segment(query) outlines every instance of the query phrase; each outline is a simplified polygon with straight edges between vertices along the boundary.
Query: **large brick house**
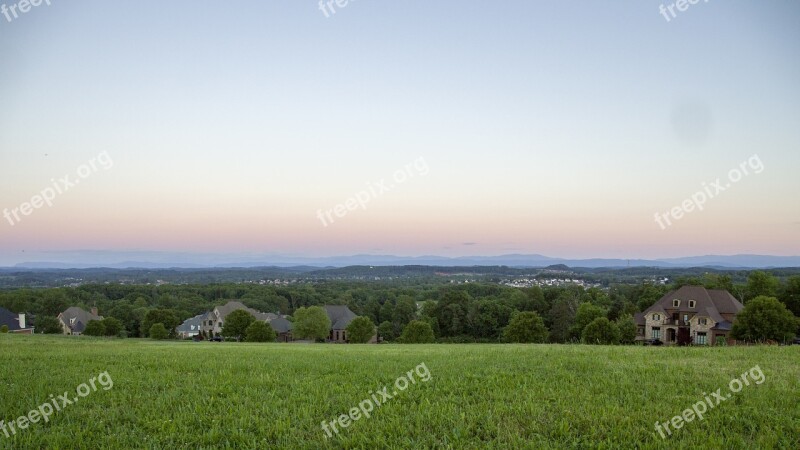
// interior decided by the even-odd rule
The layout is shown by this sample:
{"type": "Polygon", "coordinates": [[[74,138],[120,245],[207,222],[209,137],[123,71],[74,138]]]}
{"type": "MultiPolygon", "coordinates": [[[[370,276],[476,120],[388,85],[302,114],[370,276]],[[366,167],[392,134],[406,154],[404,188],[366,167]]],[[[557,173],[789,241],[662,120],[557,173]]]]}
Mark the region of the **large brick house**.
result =
{"type": "Polygon", "coordinates": [[[668,293],[641,314],[637,314],[637,340],[659,339],[666,345],[714,345],[723,340],[727,339],[736,316],[744,306],[727,291],[706,289],[701,286],[684,286],[668,293]]]}
{"type": "Polygon", "coordinates": [[[238,301],[229,301],[224,305],[215,307],[212,311],[205,314],[200,320],[200,328],[199,333],[209,337],[219,335],[223,330],[225,318],[232,312],[238,310],[243,310],[251,314],[259,321],[263,321],[269,323],[273,320],[281,317],[277,314],[260,312],[246,306],[242,303],[238,301]]]}

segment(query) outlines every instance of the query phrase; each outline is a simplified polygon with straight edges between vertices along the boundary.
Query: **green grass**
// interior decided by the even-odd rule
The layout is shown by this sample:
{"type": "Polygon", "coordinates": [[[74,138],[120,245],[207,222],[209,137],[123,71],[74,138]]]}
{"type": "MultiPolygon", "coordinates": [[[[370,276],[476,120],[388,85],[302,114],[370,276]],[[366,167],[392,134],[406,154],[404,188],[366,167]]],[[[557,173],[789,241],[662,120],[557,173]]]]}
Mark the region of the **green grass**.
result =
{"type": "Polygon", "coordinates": [[[675,348],[538,345],[342,345],[201,343],[0,335],[0,419],[11,420],[46,402],[51,394],[74,393],[78,385],[107,370],[115,383],[110,391],[99,390],[54,414],[49,423],[34,423],[9,440],[0,432],[0,448],[483,448],[800,448],[800,347],[675,348]],[[429,383],[418,382],[373,412],[371,418],[362,418],[327,441],[319,423],[332,420],[367,399],[370,391],[385,386],[423,362],[433,375],[429,383]],[[758,364],[767,378],[761,385],[750,385],[706,413],[705,420],[688,423],[664,441],[655,431],[653,423],[666,421],[702,399],[702,392],[727,391],[729,380],[758,364]]]}

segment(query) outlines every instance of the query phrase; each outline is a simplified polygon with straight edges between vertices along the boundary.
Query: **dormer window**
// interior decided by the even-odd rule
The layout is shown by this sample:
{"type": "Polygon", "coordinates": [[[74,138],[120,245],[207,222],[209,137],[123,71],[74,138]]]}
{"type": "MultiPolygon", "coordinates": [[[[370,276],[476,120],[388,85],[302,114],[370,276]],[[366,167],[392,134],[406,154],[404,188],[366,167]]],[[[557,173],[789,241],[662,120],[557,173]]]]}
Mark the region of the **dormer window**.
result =
{"type": "Polygon", "coordinates": [[[680,300],[678,299],[674,299],[673,302],[673,307],[677,307],[676,308],[680,306],[680,300]]]}
{"type": "Polygon", "coordinates": [[[689,300],[688,305],[689,308],[695,308],[696,303],[695,300],[689,300]]]}

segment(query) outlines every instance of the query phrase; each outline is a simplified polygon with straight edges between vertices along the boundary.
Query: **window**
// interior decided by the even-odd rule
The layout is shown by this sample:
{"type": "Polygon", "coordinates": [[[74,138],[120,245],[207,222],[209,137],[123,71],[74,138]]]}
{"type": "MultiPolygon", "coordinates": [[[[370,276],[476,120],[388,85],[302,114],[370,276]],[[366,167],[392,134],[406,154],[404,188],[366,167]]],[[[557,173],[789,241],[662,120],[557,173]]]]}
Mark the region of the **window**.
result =
{"type": "Polygon", "coordinates": [[[705,318],[701,318],[699,319],[698,320],[698,324],[701,325],[707,325],[707,319],[705,318]]]}
{"type": "Polygon", "coordinates": [[[673,302],[673,307],[679,307],[680,305],[680,300],[678,299],[674,299],[673,302]]]}
{"type": "Polygon", "coordinates": [[[660,339],[661,337],[661,332],[660,327],[653,327],[652,330],[652,336],[650,336],[654,339],[660,339]]]}
{"type": "Polygon", "coordinates": [[[693,300],[689,300],[688,305],[689,308],[695,308],[696,302],[693,300]]]}
{"type": "Polygon", "coordinates": [[[698,332],[695,341],[696,344],[703,345],[707,344],[707,337],[705,332],[698,332]]]}
{"type": "Polygon", "coordinates": [[[653,320],[656,321],[660,321],[661,319],[660,314],[653,314],[653,320]]]}
{"type": "Polygon", "coordinates": [[[689,322],[689,316],[688,314],[684,314],[683,316],[683,320],[685,324],[689,322]]]}

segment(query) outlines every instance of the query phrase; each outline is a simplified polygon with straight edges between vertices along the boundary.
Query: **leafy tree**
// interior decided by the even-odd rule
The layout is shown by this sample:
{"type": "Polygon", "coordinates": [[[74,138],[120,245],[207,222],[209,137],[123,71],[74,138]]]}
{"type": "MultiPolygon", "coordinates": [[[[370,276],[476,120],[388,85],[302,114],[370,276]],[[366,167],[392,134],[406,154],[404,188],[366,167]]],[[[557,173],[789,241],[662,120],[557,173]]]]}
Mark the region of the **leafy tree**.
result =
{"type": "Polygon", "coordinates": [[[102,321],[105,336],[119,336],[123,329],[123,323],[117,319],[113,317],[105,317],[102,321]]]}
{"type": "Polygon", "coordinates": [[[380,309],[379,316],[381,321],[386,320],[392,320],[394,313],[395,306],[392,300],[387,299],[383,303],[380,309]]]}
{"type": "Polygon", "coordinates": [[[431,343],[435,342],[435,337],[432,329],[429,323],[421,320],[414,320],[405,327],[399,339],[401,343],[409,344],[420,343],[431,343]]]}
{"type": "Polygon", "coordinates": [[[63,334],[63,329],[59,321],[56,317],[48,316],[37,316],[35,320],[35,331],[39,333],[46,334],[63,334]]]}
{"type": "Polygon", "coordinates": [[[274,342],[276,339],[276,334],[272,327],[265,322],[256,320],[255,319],[247,328],[245,332],[245,342],[274,342]]]}
{"type": "Polygon", "coordinates": [[[378,327],[377,334],[387,341],[391,341],[395,340],[397,336],[394,325],[388,321],[383,321],[378,327]]]}
{"type": "Polygon", "coordinates": [[[776,297],[780,286],[779,280],[775,277],[763,271],[754,271],[749,274],[746,290],[748,299],[753,299],[760,296],[776,297]]]}
{"type": "Polygon", "coordinates": [[[161,323],[157,323],[152,325],[148,331],[151,339],[158,340],[163,340],[168,339],[169,335],[167,328],[161,323]]]}
{"type": "Polygon", "coordinates": [[[331,324],[327,314],[323,308],[318,306],[312,306],[307,308],[302,307],[297,310],[294,315],[294,322],[293,335],[300,339],[308,339],[321,340],[326,338],[330,335],[331,324]]]}
{"type": "MultiPolygon", "coordinates": [[[[508,324],[513,310],[502,301],[495,299],[484,299],[472,302],[469,308],[468,318],[470,326],[470,335],[479,338],[497,339],[508,324]]],[[[519,293],[523,298],[525,294],[519,293]]]]}
{"type": "Polygon", "coordinates": [[[615,323],[620,331],[620,343],[625,344],[633,344],[635,341],[637,330],[637,326],[632,315],[623,315],[618,318],[615,323]]]}
{"type": "Polygon", "coordinates": [[[662,288],[649,284],[641,285],[636,297],[631,297],[637,305],[639,311],[643,311],[650,307],[666,293],[662,288]]]}
{"type": "Polygon", "coordinates": [[[120,302],[113,305],[108,311],[108,315],[121,321],[129,336],[134,337],[138,337],[140,334],[140,325],[142,320],[146,314],[147,310],[145,309],[142,315],[132,304],[125,302],[120,302]]]}
{"type": "Polygon", "coordinates": [[[800,317],[800,276],[792,276],[788,278],[786,286],[782,291],[780,299],[795,316],[800,317]]]}
{"type": "Polygon", "coordinates": [[[604,317],[601,317],[594,320],[584,328],[582,335],[582,342],[589,344],[609,345],[618,344],[620,340],[620,331],[616,324],[615,324],[604,317]]]}
{"type": "Polygon", "coordinates": [[[254,316],[248,312],[240,309],[232,312],[226,316],[221,333],[223,337],[230,338],[234,338],[238,341],[244,337],[249,326],[256,320],[254,316]]]}
{"type": "Polygon", "coordinates": [[[437,305],[436,315],[442,336],[455,336],[467,334],[469,322],[467,317],[469,305],[471,298],[469,294],[462,290],[448,290],[439,301],[437,305]]]}
{"type": "Polygon", "coordinates": [[[737,340],[752,341],[762,341],[767,340],[784,341],[790,339],[794,336],[798,326],[798,320],[786,306],[774,297],[758,296],[749,301],[736,317],[732,330],[732,337],[737,340]]]}
{"type": "Polygon", "coordinates": [[[574,320],[575,314],[577,307],[577,300],[568,295],[561,295],[554,303],[549,313],[550,323],[550,340],[553,342],[566,342],[569,338],[570,329],[574,320]]]}
{"type": "Polygon", "coordinates": [[[403,295],[398,298],[392,316],[392,321],[398,329],[401,329],[417,317],[417,305],[413,298],[407,295],[403,295]]]}
{"type": "Polygon", "coordinates": [[[543,319],[535,312],[530,311],[518,313],[513,315],[509,323],[505,328],[503,332],[503,337],[506,342],[529,343],[542,343],[548,340],[549,332],[545,326],[543,319]]]}
{"type": "Polygon", "coordinates": [[[85,327],[83,334],[89,336],[105,336],[105,327],[103,321],[91,320],[85,327]]]}
{"type": "Polygon", "coordinates": [[[9,327],[6,325],[2,325],[0,328],[0,333],[7,334],[5,333],[9,333],[9,327]]]}
{"type": "Polygon", "coordinates": [[[170,309],[155,309],[147,311],[147,312],[141,324],[141,329],[149,331],[153,324],[160,323],[168,330],[168,335],[172,337],[176,336],[175,328],[183,322],[179,318],[176,312],[170,309]]]}
{"type": "Polygon", "coordinates": [[[375,325],[368,317],[360,316],[352,320],[346,329],[348,340],[352,343],[367,343],[375,334],[375,325]]]}
{"type": "Polygon", "coordinates": [[[57,316],[69,307],[70,300],[63,289],[46,290],[42,295],[41,309],[39,313],[49,316],[57,316]]]}
{"type": "Polygon", "coordinates": [[[573,324],[570,329],[570,336],[574,339],[580,339],[584,328],[591,322],[600,317],[606,317],[607,311],[603,308],[587,302],[585,302],[580,304],[577,310],[573,324]]]}

